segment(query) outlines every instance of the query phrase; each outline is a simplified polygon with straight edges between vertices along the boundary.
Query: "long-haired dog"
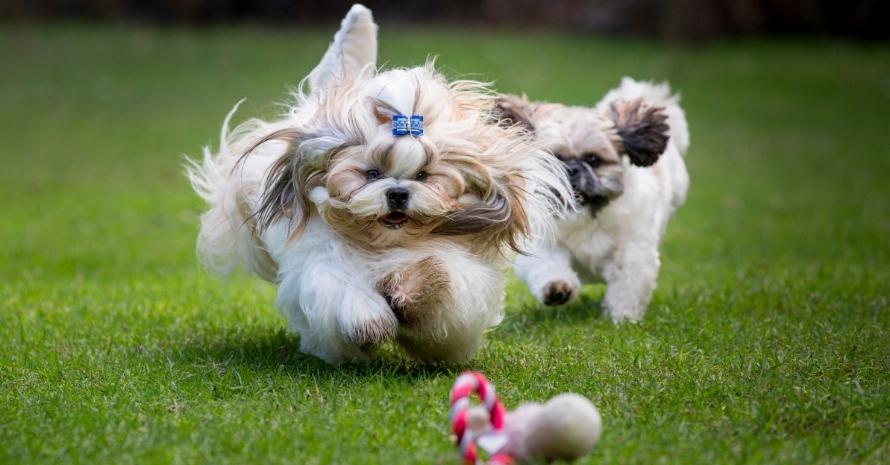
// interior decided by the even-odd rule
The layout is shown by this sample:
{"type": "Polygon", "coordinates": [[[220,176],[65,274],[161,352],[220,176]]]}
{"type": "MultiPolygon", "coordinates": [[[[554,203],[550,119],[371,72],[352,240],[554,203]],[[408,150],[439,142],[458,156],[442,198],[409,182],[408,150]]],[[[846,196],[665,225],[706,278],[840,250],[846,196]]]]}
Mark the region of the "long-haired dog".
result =
{"type": "Polygon", "coordinates": [[[198,243],[199,254],[210,268],[224,273],[238,265],[277,285],[277,303],[292,329],[300,334],[300,350],[334,363],[365,357],[385,340],[394,339],[418,360],[461,362],[475,354],[483,331],[502,320],[505,256],[530,244],[530,237],[544,237],[572,192],[560,163],[534,145],[521,129],[501,127],[489,117],[495,96],[481,83],[466,81],[449,82],[430,65],[377,72],[375,68],[377,27],[368,9],[356,4],[348,13],[324,57],[295,92],[295,102],[284,116],[274,121],[249,120],[229,133],[227,116],[216,155],[205,149],[204,159],[188,170],[193,187],[210,206],[202,217],[198,243]]]}
{"type": "Polygon", "coordinates": [[[534,134],[537,141],[565,164],[580,211],[559,222],[558,243],[516,258],[515,271],[539,300],[545,305],[561,305],[577,297],[581,283],[578,272],[588,281],[605,280],[607,288],[603,303],[604,311],[615,321],[642,319],[655,287],[660,264],[659,243],[671,216],[685,201],[689,180],[683,157],[689,145],[689,135],[684,113],[666,84],[656,85],[625,78],[617,89],[612,90],[593,108],[528,101],[525,97],[503,95],[497,101],[495,113],[505,121],[525,128],[534,134]]]}

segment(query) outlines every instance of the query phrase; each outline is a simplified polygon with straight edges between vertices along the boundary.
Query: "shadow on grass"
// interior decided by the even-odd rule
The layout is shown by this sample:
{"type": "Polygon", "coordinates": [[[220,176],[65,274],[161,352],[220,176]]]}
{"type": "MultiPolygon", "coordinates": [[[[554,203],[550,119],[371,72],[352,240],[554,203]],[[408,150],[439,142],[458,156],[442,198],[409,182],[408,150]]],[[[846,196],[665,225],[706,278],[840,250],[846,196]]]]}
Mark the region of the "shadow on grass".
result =
{"type": "Polygon", "coordinates": [[[381,347],[376,357],[338,365],[331,365],[313,356],[302,353],[299,349],[299,336],[291,334],[284,329],[270,331],[254,327],[254,331],[239,330],[228,333],[218,333],[202,338],[194,338],[175,351],[177,361],[192,365],[216,367],[241,367],[256,371],[266,371],[330,381],[345,379],[355,380],[385,375],[392,378],[408,380],[420,380],[443,375],[453,376],[467,367],[456,365],[424,364],[411,360],[391,343],[381,347]]]}
{"type": "MultiPolygon", "coordinates": [[[[230,368],[244,368],[255,371],[282,373],[288,376],[310,377],[334,382],[347,379],[353,382],[382,375],[396,379],[417,381],[444,376],[452,377],[464,370],[475,366],[472,361],[467,364],[457,365],[420,363],[411,359],[394,343],[387,343],[379,349],[377,355],[364,360],[337,365],[331,365],[313,356],[302,353],[299,349],[299,336],[288,333],[283,327],[251,326],[222,328],[210,332],[194,334],[178,340],[184,341],[173,350],[175,361],[193,367],[210,370],[222,370],[230,368]]],[[[495,330],[501,334],[520,335],[535,327],[567,325],[598,320],[602,312],[599,293],[586,286],[576,303],[558,307],[548,307],[541,305],[520,305],[518,310],[508,310],[506,320],[495,330]]]]}
{"type": "Polygon", "coordinates": [[[601,319],[602,315],[601,293],[590,291],[590,286],[586,286],[577,300],[567,305],[552,307],[537,303],[523,305],[519,311],[508,311],[504,322],[496,331],[508,334],[520,334],[533,327],[544,325],[574,324],[580,322],[589,322],[601,319]]]}

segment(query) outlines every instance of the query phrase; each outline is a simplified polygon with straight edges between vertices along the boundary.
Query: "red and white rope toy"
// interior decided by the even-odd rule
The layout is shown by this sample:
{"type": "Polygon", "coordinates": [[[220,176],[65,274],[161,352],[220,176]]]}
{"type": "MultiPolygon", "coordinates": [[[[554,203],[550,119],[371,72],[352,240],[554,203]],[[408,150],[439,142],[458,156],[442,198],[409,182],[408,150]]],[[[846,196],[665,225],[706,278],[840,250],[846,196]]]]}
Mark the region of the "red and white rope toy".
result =
{"type": "Polygon", "coordinates": [[[457,378],[450,395],[451,404],[450,415],[451,425],[465,465],[478,465],[483,463],[476,451],[481,447],[489,454],[486,465],[504,465],[540,463],[551,463],[558,460],[571,461],[589,453],[598,444],[602,430],[602,420],[598,411],[589,399],[576,393],[561,393],[544,403],[524,402],[508,413],[497,397],[494,387],[482,374],[475,372],[465,372],[457,378]],[[480,400],[479,405],[471,405],[471,397],[474,393],[480,400]]]}
{"type": "MultiPolygon", "coordinates": [[[[474,465],[478,463],[477,447],[476,440],[484,434],[503,431],[506,411],[504,406],[497,397],[494,386],[485,376],[477,372],[465,372],[458,377],[453,386],[450,395],[450,418],[452,430],[456,437],[456,441],[465,464],[474,465]],[[475,393],[489,415],[489,424],[486,431],[477,431],[468,427],[468,412],[471,407],[470,396],[475,393]]],[[[487,463],[493,465],[507,465],[513,463],[513,458],[506,454],[495,453],[487,463]]]]}

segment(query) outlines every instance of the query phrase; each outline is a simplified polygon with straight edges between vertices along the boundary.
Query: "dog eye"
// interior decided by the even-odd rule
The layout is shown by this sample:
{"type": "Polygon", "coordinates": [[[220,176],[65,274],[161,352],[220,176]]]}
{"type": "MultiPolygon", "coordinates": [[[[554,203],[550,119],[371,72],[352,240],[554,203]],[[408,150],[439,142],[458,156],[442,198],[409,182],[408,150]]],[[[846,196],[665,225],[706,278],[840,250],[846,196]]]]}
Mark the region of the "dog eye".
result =
{"type": "Polygon", "coordinates": [[[418,181],[424,181],[428,178],[428,174],[424,171],[419,171],[421,172],[418,172],[415,178],[418,181]]]}
{"type": "Polygon", "coordinates": [[[366,178],[370,181],[376,180],[380,178],[380,171],[376,169],[370,169],[366,171],[366,178]]]}
{"type": "Polygon", "coordinates": [[[597,167],[600,163],[600,159],[594,154],[585,154],[584,157],[585,162],[592,167],[597,167]]]}

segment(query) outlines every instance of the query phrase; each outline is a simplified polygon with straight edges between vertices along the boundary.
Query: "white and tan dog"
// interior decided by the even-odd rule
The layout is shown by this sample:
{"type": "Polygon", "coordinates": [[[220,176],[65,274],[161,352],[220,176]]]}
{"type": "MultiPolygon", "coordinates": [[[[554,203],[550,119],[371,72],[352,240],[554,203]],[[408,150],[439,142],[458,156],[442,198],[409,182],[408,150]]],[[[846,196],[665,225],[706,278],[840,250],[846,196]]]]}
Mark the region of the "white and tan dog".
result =
{"type": "Polygon", "coordinates": [[[547,305],[560,305],[575,299],[582,283],[579,273],[588,281],[604,280],[608,286],[602,308],[615,321],[642,319],[655,287],[660,264],[659,243],[671,216],[685,201],[689,180],[683,157],[689,145],[687,122],[676,98],[665,84],[657,85],[625,78],[617,89],[612,90],[593,109],[530,101],[523,97],[504,95],[498,99],[495,114],[505,120],[527,128],[541,145],[558,157],[566,166],[579,208],[578,212],[559,222],[559,242],[551,247],[543,247],[516,259],[515,270],[539,301],[547,305]]]}
{"type": "Polygon", "coordinates": [[[505,251],[525,247],[531,237],[546,237],[571,192],[561,164],[532,143],[523,130],[496,125],[489,116],[495,97],[483,84],[467,81],[449,82],[431,66],[376,71],[376,27],[369,9],[356,4],[349,12],[321,62],[301,84],[289,113],[274,121],[249,120],[229,133],[227,116],[216,155],[205,149],[204,160],[189,167],[193,187],[210,206],[202,218],[197,249],[208,267],[224,273],[239,265],[278,286],[277,303],[292,329],[300,334],[300,350],[334,363],[368,356],[381,343],[392,338],[418,359],[461,363],[476,353],[483,331],[501,321],[503,314],[505,251]],[[395,116],[421,115],[424,126],[398,138],[394,126],[395,116]]]}

